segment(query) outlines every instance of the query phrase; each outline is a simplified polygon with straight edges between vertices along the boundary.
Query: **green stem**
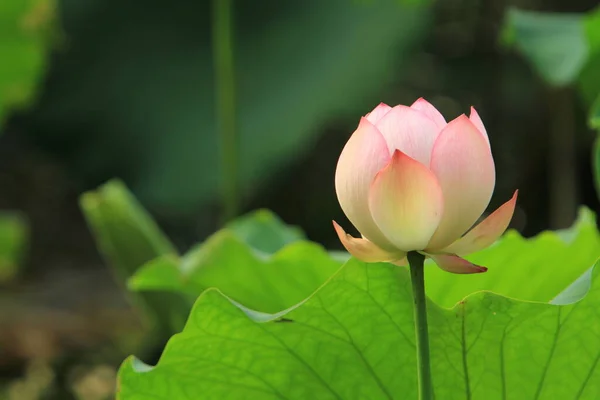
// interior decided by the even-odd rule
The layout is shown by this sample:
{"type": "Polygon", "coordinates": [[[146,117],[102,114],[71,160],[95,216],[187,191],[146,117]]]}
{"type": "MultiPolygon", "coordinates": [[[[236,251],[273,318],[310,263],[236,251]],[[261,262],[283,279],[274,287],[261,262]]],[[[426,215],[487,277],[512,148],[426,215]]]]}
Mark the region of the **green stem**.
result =
{"type": "Polygon", "coordinates": [[[236,122],[235,86],[233,44],[232,0],[213,0],[213,53],[216,88],[216,104],[217,126],[220,150],[221,184],[221,196],[223,208],[223,223],[238,215],[238,183],[236,122]]]}
{"type": "Polygon", "coordinates": [[[417,355],[419,400],[430,400],[434,399],[431,378],[429,344],[428,330],[424,276],[424,262],[425,258],[422,254],[413,251],[408,253],[407,257],[409,262],[413,297],[413,304],[415,323],[415,328],[417,355]]]}

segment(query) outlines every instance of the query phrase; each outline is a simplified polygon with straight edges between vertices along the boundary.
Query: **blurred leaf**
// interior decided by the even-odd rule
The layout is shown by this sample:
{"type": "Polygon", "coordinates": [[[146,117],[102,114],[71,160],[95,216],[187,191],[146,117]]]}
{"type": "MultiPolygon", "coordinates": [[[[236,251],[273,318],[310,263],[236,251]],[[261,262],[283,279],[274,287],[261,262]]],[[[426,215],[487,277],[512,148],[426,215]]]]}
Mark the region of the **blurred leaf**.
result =
{"type": "Polygon", "coordinates": [[[263,209],[258,210],[236,219],[227,225],[227,228],[233,232],[241,241],[256,249],[269,254],[274,253],[289,243],[300,240],[305,239],[305,235],[300,228],[287,225],[277,216],[269,210],[263,209]]]}
{"type": "Polygon", "coordinates": [[[29,230],[24,218],[15,213],[2,213],[0,216],[0,283],[13,279],[19,270],[20,264],[28,239],[29,230]]]}
{"type": "MultiPolygon", "coordinates": [[[[64,1],[64,23],[70,38],[70,51],[57,58],[55,79],[50,82],[38,115],[36,132],[44,132],[50,145],[57,143],[57,138],[68,136],[70,147],[61,146],[57,151],[69,151],[76,170],[93,177],[110,175],[124,177],[144,202],[154,207],[175,206],[182,213],[190,212],[201,202],[213,198],[218,182],[214,109],[213,76],[210,45],[210,2],[184,2],[184,6],[164,8],[164,1],[150,0],[143,5],[113,0],[89,0],[86,12],[80,2],[64,1]]],[[[259,184],[310,149],[322,125],[344,114],[362,115],[381,100],[376,97],[398,72],[416,45],[424,39],[430,8],[403,5],[397,0],[359,2],[343,0],[288,2],[266,0],[259,2],[235,2],[235,46],[240,154],[239,169],[244,195],[265,188],[259,184]]]]}
{"type": "MultiPolygon", "coordinates": [[[[411,287],[406,269],[386,264],[364,264],[352,259],[336,275],[308,300],[288,311],[273,315],[254,312],[231,302],[216,289],[208,290],[197,300],[184,331],[170,340],[157,366],[151,367],[134,358],[127,359],[120,370],[118,400],[163,399],[191,399],[200,396],[204,399],[240,398],[283,399],[413,399],[417,397],[411,287]]],[[[578,303],[563,306],[514,300],[486,292],[474,293],[450,310],[440,308],[431,301],[428,305],[433,380],[436,399],[595,399],[600,397],[598,355],[600,351],[600,317],[597,306],[600,301],[599,268],[592,275],[591,290],[578,303]]]]}
{"type": "MultiPolygon", "coordinates": [[[[177,252],[173,245],[161,231],[151,217],[120,181],[114,180],[107,183],[96,190],[84,193],[80,200],[81,208],[94,235],[101,253],[112,267],[121,283],[125,283],[130,276],[146,262],[160,256],[169,255],[176,256],[177,252]]],[[[184,323],[186,314],[179,314],[173,311],[182,308],[172,307],[171,302],[177,304],[184,301],[174,294],[154,293],[146,293],[141,295],[142,306],[153,324],[164,334],[170,334],[177,331],[184,323]]]]}
{"type": "Polygon", "coordinates": [[[169,254],[177,254],[175,247],[158,227],[153,219],[129,191],[123,183],[116,179],[105,184],[96,190],[84,193],[81,198],[81,207],[91,228],[96,236],[99,246],[105,255],[117,269],[122,279],[126,279],[144,263],[159,256],[169,254]]]}
{"type": "Polygon", "coordinates": [[[593,145],[592,156],[592,161],[594,178],[596,191],[598,198],[600,198],[600,96],[599,94],[590,112],[589,123],[590,127],[598,131],[598,133],[593,145]]]}
{"type": "Polygon", "coordinates": [[[507,14],[502,36],[505,45],[516,47],[544,80],[552,86],[563,86],[573,83],[578,77],[590,54],[590,48],[584,25],[585,16],[581,14],[563,14],[526,11],[510,8],[507,14]]]}
{"type": "Polygon", "coordinates": [[[585,14],[584,27],[586,36],[591,47],[594,53],[600,51],[600,5],[593,10],[585,14]]]}
{"type": "Polygon", "coordinates": [[[592,159],[593,166],[593,170],[595,187],[598,198],[600,198],[600,139],[597,137],[594,142],[593,149],[593,155],[592,153],[593,161],[592,159]]]}
{"type": "Polygon", "coordinates": [[[600,52],[597,52],[595,55],[591,56],[589,60],[586,64],[581,73],[577,83],[577,88],[583,100],[585,105],[589,107],[593,105],[600,91],[600,52]]]}
{"type": "Polygon", "coordinates": [[[593,11],[586,14],[584,22],[584,27],[590,50],[590,55],[588,61],[581,72],[578,82],[578,88],[585,102],[588,106],[594,103],[600,92],[600,6],[593,11]]]}
{"type": "Polygon", "coordinates": [[[0,125],[4,120],[8,112],[15,108],[23,107],[32,101],[37,86],[45,68],[48,43],[47,33],[52,24],[55,3],[51,0],[1,0],[0,6],[0,125]]]}
{"type": "Polygon", "coordinates": [[[596,226],[594,214],[586,208],[581,208],[577,222],[570,229],[556,232],[546,231],[529,240],[514,231],[507,232],[497,243],[486,249],[465,258],[475,263],[489,268],[485,274],[460,275],[450,274],[430,264],[426,270],[427,294],[434,301],[444,307],[451,307],[471,293],[482,290],[488,290],[498,294],[522,300],[548,302],[556,296],[592,265],[600,256],[600,235],[596,226]]]}
{"type": "Polygon", "coordinates": [[[600,94],[599,94],[596,99],[592,106],[590,113],[589,120],[589,124],[592,129],[595,129],[600,131],[600,94]]]}
{"type": "Polygon", "coordinates": [[[277,312],[298,303],[307,297],[328,279],[341,265],[343,261],[328,254],[320,245],[299,239],[300,235],[297,230],[284,225],[269,212],[263,210],[244,217],[230,225],[236,227],[245,226],[244,235],[239,236],[239,229],[226,228],[218,232],[180,259],[173,256],[161,257],[146,264],[129,280],[129,288],[138,291],[150,291],[157,290],[187,293],[193,301],[204,290],[210,287],[217,287],[233,299],[249,307],[266,312],[277,312]],[[263,242],[257,242],[258,235],[263,230],[269,233],[263,242]],[[274,254],[259,251],[266,249],[277,250],[274,254]],[[290,242],[292,237],[297,240],[283,247],[284,241],[290,242]],[[262,248],[253,247],[252,243],[260,243],[262,248]]]}

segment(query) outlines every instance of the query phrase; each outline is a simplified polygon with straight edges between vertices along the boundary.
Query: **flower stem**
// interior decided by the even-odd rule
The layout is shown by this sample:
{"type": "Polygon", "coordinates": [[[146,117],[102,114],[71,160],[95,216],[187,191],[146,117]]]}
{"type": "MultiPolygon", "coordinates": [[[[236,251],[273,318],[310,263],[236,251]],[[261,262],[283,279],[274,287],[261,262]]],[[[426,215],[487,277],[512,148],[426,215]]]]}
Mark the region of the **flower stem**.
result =
{"type": "Polygon", "coordinates": [[[221,171],[221,196],[223,208],[222,222],[226,222],[236,216],[238,212],[238,155],[236,131],[236,113],[234,68],[232,0],[213,0],[213,50],[216,98],[217,127],[220,151],[221,171]]]}
{"type": "Polygon", "coordinates": [[[413,297],[413,304],[415,323],[415,328],[417,355],[418,381],[419,393],[419,400],[430,400],[434,399],[431,379],[430,362],[429,342],[425,292],[424,277],[424,262],[425,258],[422,254],[413,251],[408,253],[407,257],[409,262],[413,297]]]}

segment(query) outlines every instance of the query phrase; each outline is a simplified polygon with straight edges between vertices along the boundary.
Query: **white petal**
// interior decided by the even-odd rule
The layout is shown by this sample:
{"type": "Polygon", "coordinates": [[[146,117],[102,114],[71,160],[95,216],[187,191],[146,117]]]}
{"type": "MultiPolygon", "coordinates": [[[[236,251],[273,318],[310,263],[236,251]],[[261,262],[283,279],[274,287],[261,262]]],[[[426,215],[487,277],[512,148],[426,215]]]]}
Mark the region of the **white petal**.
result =
{"type": "Polygon", "coordinates": [[[476,226],[465,235],[441,251],[443,252],[457,254],[461,256],[467,255],[483,249],[494,243],[504,232],[507,228],[514,213],[518,192],[516,190],[512,198],[497,209],[483,221],[476,226]]]}
{"type": "Polygon", "coordinates": [[[366,118],[362,118],[359,126],[346,144],[339,158],[336,170],[335,181],[336,192],[341,208],[352,223],[361,234],[384,249],[393,250],[394,246],[387,240],[373,221],[368,206],[368,196],[369,190],[375,176],[388,162],[390,158],[386,142],[375,126],[369,122],[366,118]]]}
{"type": "Polygon", "coordinates": [[[487,134],[487,132],[482,120],[477,112],[474,107],[471,107],[470,114],[469,118],[471,121],[483,135],[486,140],[488,144],[489,147],[490,145],[489,138],[487,134]]]}
{"type": "Polygon", "coordinates": [[[417,99],[411,106],[411,108],[419,111],[423,113],[435,123],[439,130],[443,129],[447,123],[445,119],[441,113],[430,103],[422,98],[417,99]]]}
{"type": "Polygon", "coordinates": [[[369,207],[374,221],[386,237],[399,249],[405,252],[424,249],[439,224],[443,209],[443,200],[440,187],[433,173],[423,165],[400,151],[396,149],[389,164],[377,174],[370,191],[369,198],[369,207]]]}
{"type": "Polygon", "coordinates": [[[477,220],[485,210],[490,200],[495,184],[495,171],[494,162],[488,145],[482,134],[471,122],[466,116],[462,115],[449,123],[441,133],[436,142],[433,149],[430,168],[435,174],[443,191],[444,203],[444,213],[439,226],[427,247],[428,250],[437,250],[447,246],[462,236],[477,220]]]}
{"type": "Polygon", "coordinates": [[[399,105],[393,108],[375,124],[386,140],[391,154],[395,150],[399,150],[416,160],[427,166],[429,166],[433,145],[440,131],[435,123],[421,112],[406,106],[399,105]]]}
{"type": "Polygon", "coordinates": [[[384,103],[380,103],[375,109],[365,116],[372,124],[376,124],[384,115],[392,109],[391,107],[384,103]]]}

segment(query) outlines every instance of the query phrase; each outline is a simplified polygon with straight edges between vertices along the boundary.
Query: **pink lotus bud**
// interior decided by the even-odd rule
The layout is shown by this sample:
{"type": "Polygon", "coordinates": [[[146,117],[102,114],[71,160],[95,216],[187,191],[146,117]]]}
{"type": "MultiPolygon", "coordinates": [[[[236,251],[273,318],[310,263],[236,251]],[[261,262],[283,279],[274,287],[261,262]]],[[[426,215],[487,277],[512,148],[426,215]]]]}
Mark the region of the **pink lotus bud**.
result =
{"type": "Polygon", "coordinates": [[[401,105],[392,108],[382,103],[363,118],[341,153],[336,170],[335,183],[338,199],[345,214],[361,234],[363,238],[355,238],[349,235],[334,221],[334,226],[342,243],[353,256],[366,262],[388,261],[403,265],[407,251],[418,251],[432,258],[442,268],[453,273],[469,273],[484,272],[487,268],[474,265],[460,257],[489,246],[505,231],[513,215],[517,194],[471,230],[488,205],[495,185],[495,167],[485,127],[474,107],[468,119],[464,114],[448,123],[433,105],[421,98],[409,107],[401,105]]]}

